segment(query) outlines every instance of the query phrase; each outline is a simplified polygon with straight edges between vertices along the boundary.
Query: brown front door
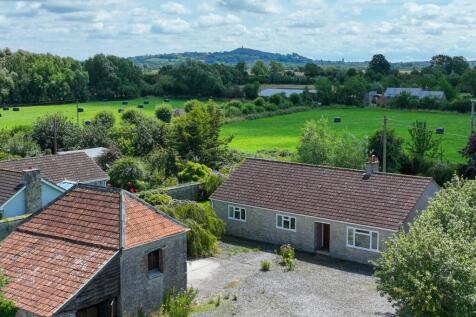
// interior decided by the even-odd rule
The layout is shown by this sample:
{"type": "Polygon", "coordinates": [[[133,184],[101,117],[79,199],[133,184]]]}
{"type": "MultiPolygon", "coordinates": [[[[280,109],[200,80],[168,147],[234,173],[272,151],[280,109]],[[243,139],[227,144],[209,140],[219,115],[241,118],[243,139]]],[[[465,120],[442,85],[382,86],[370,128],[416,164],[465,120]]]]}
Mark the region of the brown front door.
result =
{"type": "Polygon", "coordinates": [[[322,248],[322,250],[324,250],[329,251],[330,237],[330,225],[328,224],[322,224],[323,230],[322,248]]]}

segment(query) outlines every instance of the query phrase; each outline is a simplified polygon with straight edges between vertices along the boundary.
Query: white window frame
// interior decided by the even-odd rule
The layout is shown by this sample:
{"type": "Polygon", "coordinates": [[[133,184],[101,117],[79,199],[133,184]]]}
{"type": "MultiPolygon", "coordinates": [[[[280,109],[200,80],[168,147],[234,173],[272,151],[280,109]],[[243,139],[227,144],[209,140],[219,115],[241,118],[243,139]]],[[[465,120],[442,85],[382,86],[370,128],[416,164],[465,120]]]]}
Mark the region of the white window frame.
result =
{"type": "Polygon", "coordinates": [[[346,246],[349,247],[367,251],[374,252],[380,252],[379,247],[379,232],[377,231],[365,229],[350,226],[346,226],[346,246]],[[356,230],[360,231],[359,234],[368,236],[370,241],[370,248],[366,248],[358,246],[355,246],[355,240],[356,230]],[[376,248],[373,248],[373,242],[372,235],[375,233],[377,236],[377,243],[376,248]],[[349,230],[352,230],[352,240],[353,244],[349,244],[349,230]],[[363,232],[368,232],[366,233],[363,232]]]}
{"type": "Polygon", "coordinates": [[[276,228],[279,229],[289,231],[296,232],[297,225],[297,221],[296,217],[282,214],[276,214],[276,228]],[[289,224],[290,228],[285,228],[284,225],[285,217],[289,222],[289,224]],[[282,218],[281,226],[278,225],[278,219],[279,217],[283,217],[282,218]],[[294,219],[294,229],[291,228],[291,219],[294,219]]]}
{"type": "Polygon", "coordinates": [[[236,221],[245,222],[246,222],[246,208],[232,205],[228,205],[228,219],[236,221]],[[235,213],[238,211],[240,213],[240,217],[238,218],[235,217],[235,213]],[[241,215],[244,214],[244,219],[241,219],[241,215]]]}

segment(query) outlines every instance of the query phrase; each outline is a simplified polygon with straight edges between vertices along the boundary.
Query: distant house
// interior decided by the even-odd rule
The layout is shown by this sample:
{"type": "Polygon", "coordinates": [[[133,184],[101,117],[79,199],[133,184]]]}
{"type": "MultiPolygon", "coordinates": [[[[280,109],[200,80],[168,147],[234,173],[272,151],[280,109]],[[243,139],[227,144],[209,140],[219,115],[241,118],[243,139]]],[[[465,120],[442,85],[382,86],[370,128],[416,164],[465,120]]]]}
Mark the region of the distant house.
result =
{"type": "Polygon", "coordinates": [[[24,170],[20,172],[2,169],[0,169],[0,219],[14,217],[29,213],[34,212],[45,206],[62,194],[66,190],[41,177],[40,171],[35,169],[24,170]]]}
{"type": "Polygon", "coordinates": [[[425,97],[430,97],[443,101],[447,100],[446,99],[445,93],[442,91],[433,91],[425,90],[421,88],[387,88],[384,93],[383,96],[384,98],[389,99],[396,97],[402,94],[402,93],[406,93],[418,98],[421,99],[425,97]]]}
{"type": "MultiPolygon", "coordinates": [[[[285,97],[289,97],[293,94],[302,94],[304,91],[304,89],[290,88],[266,88],[260,91],[259,91],[258,95],[262,97],[268,97],[274,95],[284,93],[285,97]]],[[[310,94],[311,93],[316,93],[316,89],[309,89],[310,94]]]]}
{"type": "Polygon", "coordinates": [[[188,228],[129,193],[117,189],[94,187],[78,184],[52,203],[32,216],[0,243],[0,267],[10,281],[2,291],[6,298],[14,301],[19,309],[17,316],[34,317],[90,317],[136,315],[140,309],[146,314],[159,307],[165,293],[172,289],[180,290],[186,287],[186,234],[188,228]]]}
{"type": "Polygon", "coordinates": [[[376,258],[385,247],[384,242],[394,233],[407,228],[419,211],[425,209],[429,200],[440,188],[431,178],[424,177],[378,173],[378,163],[373,160],[367,164],[367,172],[348,169],[255,159],[247,159],[215,192],[210,199],[219,217],[225,221],[228,234],[235,236],[279,245],[289,243],[299,250],[326,254],[333,257],[364,263],[376,258]]]}
{"type": "Polygon", "coordinates": [[[5,161],[0,161],[0,169],[6,169],[16,171],[21,171],[29,169],[36,169],[40,170],[42,176],[57,185],[67,189],[76,183],[80,183],[105,187],[109,178],[107,174],[97,165],[95,161],[84,152],[75,152],[59,155],[50,155],[5,161]]]}

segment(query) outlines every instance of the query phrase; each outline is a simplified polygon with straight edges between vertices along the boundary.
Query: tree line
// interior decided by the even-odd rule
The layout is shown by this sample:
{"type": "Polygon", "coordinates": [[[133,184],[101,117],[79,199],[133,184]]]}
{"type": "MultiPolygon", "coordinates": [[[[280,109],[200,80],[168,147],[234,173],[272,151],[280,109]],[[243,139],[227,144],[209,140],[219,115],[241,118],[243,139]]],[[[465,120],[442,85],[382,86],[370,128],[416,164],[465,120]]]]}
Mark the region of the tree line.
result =
{"type": "Polygon", "coordinates": [[[0,102],[10,104],[26,104],[60,102],[79,100],[125,99],[148,95],[169,95],[195,97],[212,97],[250,99],[256,98],[261,84],[304,84],[317,89],[317,101],[323,105],[338,104],[362,106],[365,94],[369,91],[383,92],[387,87],[417,87],[429,90],[443,90],[448,101],[443,103],[431,98],[419,100],[405,95],[395,99],[389,106],[399,108],[415,108],[465,111],[469,109],[469,96],[476,95],[476,70],[471,68],[465,58],[458,56],[437,55],[432,58],[428,67],[406,71],[395,70],[382,54],[375,54],[365,70],[357,70],[353,68],[343,69],[332,67],[321,67],[313,63],[308,63],[303,66],[291,68],[278,62],[265,63],[257,60],[252,66],[242,62],[233,65],[217,64],[206,64],[199,61],[189,60],[173,65],[166,65],[157,70],[144,70],[128,59],[110,55],[98,54],[83,61],[78,61],[68,57],[61,57],[50,54],[37,54],[20,50],[12,53],[8,48],[0,51],[0,102]]]}

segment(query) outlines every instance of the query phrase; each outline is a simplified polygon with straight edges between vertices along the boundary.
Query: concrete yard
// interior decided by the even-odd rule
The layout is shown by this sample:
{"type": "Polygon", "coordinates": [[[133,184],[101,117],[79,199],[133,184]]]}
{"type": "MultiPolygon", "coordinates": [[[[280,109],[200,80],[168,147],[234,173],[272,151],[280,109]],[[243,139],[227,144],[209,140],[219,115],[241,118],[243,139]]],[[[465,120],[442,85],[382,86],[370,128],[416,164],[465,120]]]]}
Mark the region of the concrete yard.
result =
{"type": "Polygon", "coordinates": [[[215,257],[193,260],[188,263],[188,285],[198,289],[198,303],[213,303],[203,312],[194,314],[194,316],[323,316],[394,316],[395,311],[391,304],[377,293],[371,267],[333,259],[322,255],[298,254],[296,270],[289,272],[278,263],[273,246],[252,243],[229,238],[222,245],[223,251],[215,257]],[[260,263],[263,259],[271,261],[271,269],[267,272],[260,271],[260,263]]]}

